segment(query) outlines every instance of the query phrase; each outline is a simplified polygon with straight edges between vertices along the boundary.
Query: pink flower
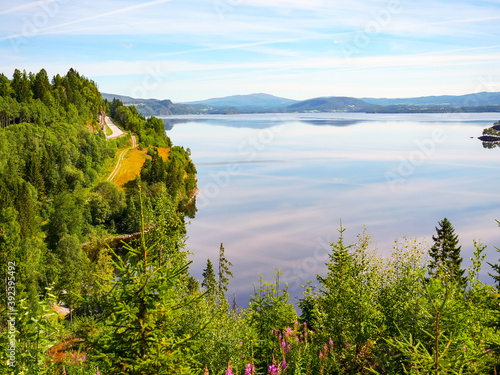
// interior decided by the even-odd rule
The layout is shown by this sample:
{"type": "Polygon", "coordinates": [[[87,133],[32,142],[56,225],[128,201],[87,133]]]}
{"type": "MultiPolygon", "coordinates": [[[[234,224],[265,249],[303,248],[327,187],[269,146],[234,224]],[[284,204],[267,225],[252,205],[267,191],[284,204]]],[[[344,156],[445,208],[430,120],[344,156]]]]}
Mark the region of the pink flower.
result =
{"type": "Polygon", "coordinates": [[[319,354],[319,358],[322,358],[323,357],[323,353],[321,351],[319,354]]]}
{"type": "Polygon", "coordinates": [[[331,338],[329,341],[329,343],[332,347],[333,346],[333,342],[331,338]]]}
{"type": "Polygon", "coordinates": [[[268,375],[278,375],[279,373],[278,374],[278,369],[275,364],[271,365],[270,365],[268,369],[268,375]]]}
{"type": "Polygon", "coordinates": [[[234,375],[232,371],[232,369],[229,361],[228,363],[228,367],[225,373],[225,375],[234,375]]]}
{"type": "Polygon", "coordinates": [[[246,365],[246,366],[245,374],[243,375],[254,375],[255,373],[255,365],[254,367],[253,363],[250,363],[246,365]]]}

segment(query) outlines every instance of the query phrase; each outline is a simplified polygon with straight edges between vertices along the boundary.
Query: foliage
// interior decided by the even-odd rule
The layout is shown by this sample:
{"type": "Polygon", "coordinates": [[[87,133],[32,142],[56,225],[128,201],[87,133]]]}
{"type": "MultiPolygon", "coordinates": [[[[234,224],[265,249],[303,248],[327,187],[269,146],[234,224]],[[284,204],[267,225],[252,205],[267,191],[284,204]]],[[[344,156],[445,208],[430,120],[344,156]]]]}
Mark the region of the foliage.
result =
{"type": "Polygon", "coordinates": [[[48,349],[55,344],[56,335],[59,327],[56,314],[49,309],[49,305],[54,305],[55,296],[50,293],[50,287],[45,297],[40,299],[38,303],[38,309],[32,309],[30,305],[26,299],[22,299],[15,305],[16,307],[9,318],[14,320],[15,334],[14,341],[9,335],[10,329],[3,330],[0,336],[2,344],[5,348],[10,347],[15,347],[15,366],[9,366],[11,359],[6,359],[7,351],[3,349],[0,355],[2,373],[10,373],[14,368],[16,373],[39,374],[44,374],[52,367],[48,353],[48,349]],[[12,345],[13,340],[16,345],[12,345]]]}
{"type": "Polygon", "coordinates": [[[355,347],[355,353],[348,367],[359,368],[358,357],[362,356],[364,346],[376,337],[383,318],[377,297],[377,292],[381,290],[380,285],[380,271],[374,255],[368,252],[369,236],[363,232],[356,245],[345,245],[343,235],[345,229],[341,227],[339,231],[340,235],[338,241],[332,244],[332,252],[327,266],[328,270],[326,277],[318,276],[319,288],[317,293],[309,296],[309,301],[313,304],[311,325],[313,329],[320,330],[324,340],[333,340],[334,346],[338,348],[343,348],[347,345],[355,347]]]}
{"type": "Polygon", "coordinates": [[[439,222],[439,228],[436,226],[437,236],[432,236],[434,244],[429,251],[429,254],[431,258],[429,265],[429,273],[431,277],[442,279],[444,282],[455,281],[464,287],[468,284],[464,273],[465,271],[461,269],[462,257],[460,256],[461,246],[458,246],[458,236],[454,232],[454,228],[448,220],[449,219],[445,218],[439,222]]]}
{"type": "Polygon", "coordinates": [[[292,304],[289,301],[289,296],[287,290],[282,288],[280,281],[281,272],[277,270],[273,283],[265,281],[260,277],[258,286],[255,290],[254,295],[250,297],[250,310],[247,316],[248,323],[256,333],[256,339],[253,350],[255,363],[257,372],[265,370],[272,361],[275,342],[274,341],[273,332],[277,330],[281,331],[294,322],[297,316],[292,304]]]}
{"type": "Polygon", "coordinates": [[[212,263],[209,258],[208,260],[207,258],[207,263],[202,275],[203,276],[203,280],[201,284],[201,286],[205,288],[207,296],[210,297],[214,297],[216,293],[216,284],[215,275],[212,263]]]}
{"type": "Polygon", "coordinates": [[[124,106],[122,101],[116,98],[111,102],[105,101],[106,106],[106,110],[121,127],[133,133],[138,134],[142,147],[148,147],[152,146],[157,147],[170,147],[173,145],[165,132],[165,126],[162,120],[151,116],[146,120],[142,115],[138,113],[135,106],[124,106]]]}
{"type": "Polygon", "coordinates": [[[102,298],[104,323],[107,328],[100,336],[92,340],[92,346],[107,373],[117,373],[140,374],[153,372],[157,374],[171,373],[184,374],[193,373],[194,356],[189,345],[190,335],[177,334],[176,322],[182,314],[181,309],[193,303],[193,297],[180,295],[182,276],[186,273],[189,263],[174,267],[169,260],[162,262],[158,248],[158,242],[147,244],[143,225],[141,239],[137,248],[124,244],[127,254],[124,259],[118,258],[114,263],[117,273],[110,291],[102,298]]]}
{"type": "Polygon", "coordinates": [[[233,275],[229,268],[233,264],[227,260],[224,254],[225,250],[222,243],[221,243],[219,251],[218,270],[218,290],[219,298],[225,298],[225,293],[227,292],[228,288],[229,281],[229,277],[233,277],[233,275]]]}

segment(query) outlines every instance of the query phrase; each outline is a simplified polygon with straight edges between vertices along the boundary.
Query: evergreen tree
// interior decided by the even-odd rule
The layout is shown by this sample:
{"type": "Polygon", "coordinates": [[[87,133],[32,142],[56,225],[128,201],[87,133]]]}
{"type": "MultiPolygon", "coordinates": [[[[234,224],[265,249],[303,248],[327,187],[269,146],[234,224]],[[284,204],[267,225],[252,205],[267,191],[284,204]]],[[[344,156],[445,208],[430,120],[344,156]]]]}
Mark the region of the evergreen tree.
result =
{"type": "Polygon", "coordinates": [[[32,236],[37,232],[36,211],[36,193],[33,188],[29,183],[22,181],[19,186],[19,189],[17,193],[16,208],[18,212],[18,221],[20,225],[22,238],[28,238],[32,236]]]}
{"type": "Polygon", "coordinates": [[[46,99],[47,95],[49,95],[50,87],[51,89],[50,84],[47,73],[45,69],[41,69],[39,73],[36,74],[33,86],[33,98],[35,99],[39,99],[43,100],[46,99]]]}
{"type": "Polygon", "coordinates": [[[218,281],[219,293],[221,298],[223,298],[228,289],[229,280],[228,276],[234,277],[229,268],[233,264],[225,258],[223,245],[221,242],[219,253],[219,260],[218,281]]]}
{"type": "Polygon", "coordinates": [[[461,269],[462,258],[460,254],[461,250],[461,246],[458,246],[458,235],[455,234],[454,229],[450,222],[446,217],[443,220],[439,222],[439,228],[436,226],[437,236],[432,237],[434,244],[429,251],[429,253],[431,260],[428,267],[429,275],[434,278],[442,278],[445,282],[454,280],[460,285],[466,287],[467,279],[464,275],[465,270],[461,269]]]}
{"type": "Polygon", "coordinates": [[[11,86],[14,90],[15,96],[18,102],[24,102],[29,100],[32,96],[31,83],[25,70],[21,73],[18,69],[15,69],[12,82],[11,81],[11,86]]]}
{"type": "Polygon", "coordinates": [[[215,275],[212,263],[209,258],[208,260],[207,258],[207,264],[205,269],[203,272],[202,277],[203,275],[203,280],[201,285],[206,289],[208,297],[209,296],[210,297],[215,295],[216,287],[216,282],[215,275]]]}
{"type": "Polygon", "coordinates": [[[137,248],[125,243],[124,248],[127,252],[123,260],[115,252],[113,264],[117,273],[116,277],[112,274],[108,275],[105,281],[113,287],[100,301],[103,308],[102,319],[109,328],[95,338],[89,338],[96,355],[108,366],[107,373],[139,375],[144,374],[194,374],[194,355],[189,346],[193,338],[206,325],[206,321],[193,336],[181,331],[178,323],[183,319],[181,307],[188,307],[192,304],[196,304],[196,297],[179,293],[183,286],[184,277],[187,273],[190,262],[186,262],[178,267],[169,262],[160,265],[157,240],[152,244],[146,241],[144,230],[144,220],[141,219],[141,236],[137,248]]]}

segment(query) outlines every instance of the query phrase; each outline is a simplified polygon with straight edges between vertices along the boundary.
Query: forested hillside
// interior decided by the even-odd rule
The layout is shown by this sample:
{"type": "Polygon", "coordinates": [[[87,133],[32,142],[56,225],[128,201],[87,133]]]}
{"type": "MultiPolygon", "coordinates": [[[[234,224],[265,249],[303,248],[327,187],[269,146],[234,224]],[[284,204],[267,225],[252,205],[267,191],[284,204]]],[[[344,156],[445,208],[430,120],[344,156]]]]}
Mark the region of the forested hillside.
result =
{"type": "MultiPolygon", "coordinates": [[[[46,306],[39,305],[39,298],[48,298],[48,291],[71,310],[71,317],[79,309],[90,308],[74,296],[79,295],[93,295],[98,276],[113,273],[109,251],[104,243],[112,243],[114,235],[139,233],[141,220],[141,198],[148,227],[152,216],[167,210],[177,225],[180,233],[184,233],[183,213],[176,208],[188,201],[196,188],[196,170],[187,153],[182,147],[173,147],[165,133],[163,121],[153,118],[145,119],[132,108],[125,107],[120,103],[107,103],[101,96],[95,83],[72,69],[64,76],[57,75],[50,80],[43,68],[38,74],[15,71],[11,80],[2,74],[0,78],[0,234],[1,279],[15,286],[15,295],[9,295],[7,289],[1,294],[0,305],[4,313],[9,301],[21,302],[37,316],[46,306]],[[117,151],[128,146],[130,136],[108,141],[102,131],[104,114],[107,110],[125,129],[138,135],[140,148],[147,152],[142,171],[122,189],[106,179],[109,166],[114,165],[117,151]],[[155,146],[171,148],[168,159],[164,160],[158,155],[155,146]]],[[[3,331],[6,322],[0,322],[3,331]]]]}
{"type": "Polygon", "coordinates": [[[34,75],[16,70],[12,79],[1,75],[0,184],[0,239],[1,277],[6,287],[0,297],[0,370],[2,374],[295,374],[496,374],[500,368],[499,300],[500,265],[492,264],[496,286],[486,285],[479,280],[486,248],[478,242],[469,269],[462,268],[461,245],[451,223],[445,218],[439,222],[430,249],[408,237],[394,244],[391,256],[383,260],[371,247],[369,234],[362,232],[354,244],[344,242],[344,228],[340,228],[337,242],[332,243],[325,274],[317,275],[315,282],[306,283],[298,306],[293,306],[279,269],[272,283],[259,278],[247,309],[239,309],[235,298],[231,306],[227,294],[232,271],[222,243],[217,261],[207,260],[201,281],[190,276],[184,217],[196,187],[196,170],[188,150],[172,144],[164,130],[163,122],[153,117],[146,119],[134,107],[103,100],[95,84],[73,70],[49,80],[44,70],[34,75]],[[132,148],[129,136],[107,141],[100,122],[106,112],[124,129],[138,136],[140,150],[146,159],[137,174],[120,186],[106,179],[122,152],[132,148]]]}

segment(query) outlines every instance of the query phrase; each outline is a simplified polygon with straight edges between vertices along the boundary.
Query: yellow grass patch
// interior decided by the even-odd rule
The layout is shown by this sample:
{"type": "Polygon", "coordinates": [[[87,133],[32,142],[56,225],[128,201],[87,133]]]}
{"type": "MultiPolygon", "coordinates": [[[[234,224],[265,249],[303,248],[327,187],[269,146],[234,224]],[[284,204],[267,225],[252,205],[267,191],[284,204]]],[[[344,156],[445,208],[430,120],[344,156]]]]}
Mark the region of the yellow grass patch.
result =
{"type": "Polygon", "coordinates": [[[164,162],[167,161],[170,153],[170,148],[167,148],[161,147],[159,148],[158,149],[158,153],[162,158],[164,162]]]}
{"type": "MultiPolygon", "coordinates": [[[[116,185],[121,188],[128,182],[135,179],[136,176],[139,175],[142,167],[145,162],[146,158],[150,158],[145,149],[141,151],[137,149],[129,149],[125,156],[117,173],[113,180],[116,185]]],[[[163,148],[158,148],[158,152],[164,161],[168,159],[170,152],[170,148],[165,148],[161,147],[163,148]]],[[[118,150],[117,155],[118,155],[124,150],[118,150]]]]}
{"type": "Polygon", "coordinates": [[[146,152],[135,149],[130,149],[125,156],[123,160],[122,164],[115,177],[112,181],[119,187],[123,187],[123,185],[132,180],[140,173],[141,168],[145,161],[147,157],[146,152]]]}

